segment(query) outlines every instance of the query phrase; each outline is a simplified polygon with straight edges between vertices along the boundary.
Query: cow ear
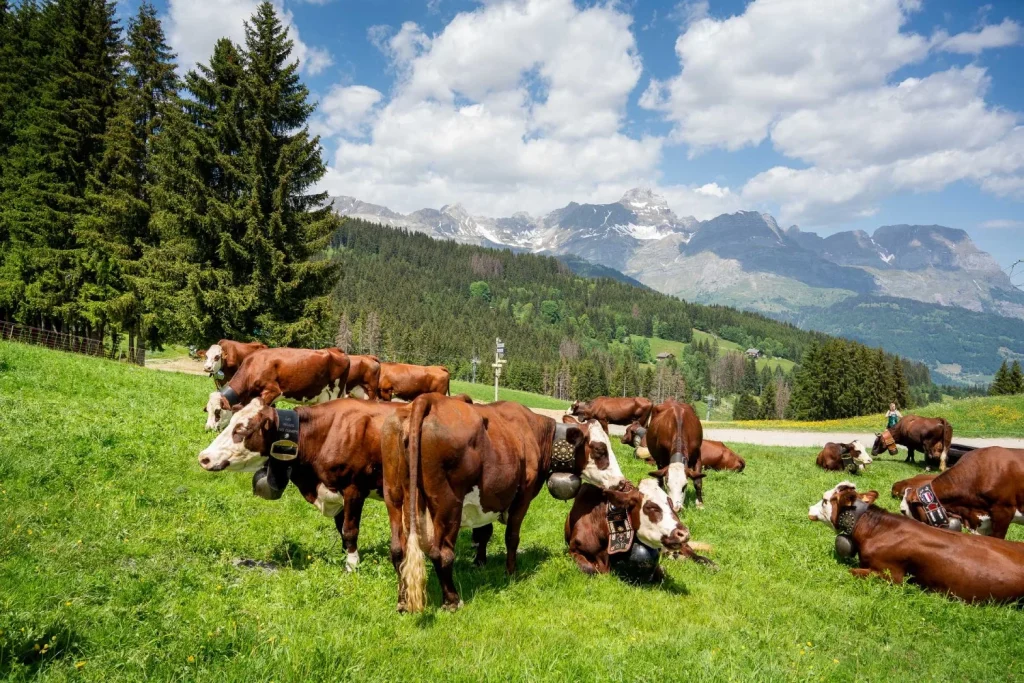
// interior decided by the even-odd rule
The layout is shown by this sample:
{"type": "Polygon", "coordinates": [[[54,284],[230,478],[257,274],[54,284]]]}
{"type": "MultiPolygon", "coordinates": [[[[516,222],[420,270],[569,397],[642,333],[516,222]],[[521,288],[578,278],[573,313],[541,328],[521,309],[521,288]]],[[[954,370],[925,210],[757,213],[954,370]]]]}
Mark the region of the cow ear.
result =
{"type": "Polygon", "coordinates": [[[575,446],[581,445],[585,440],[585,433],[577,426],[571,426],[566,432],[566,440],[575,446]]]}
{"type": "Polygon", "coordinates": [[[658,470],[649,472],[648,476],[656,478],[660,480],[664,479],[667,476],[668,468],[667,466],[658,470]]]}
{"type": "Polygon", "coordinates": [[[220,401],[222,409],[227,410],[232,410],[232,408],[226,397],[222,394],[220,397],[220,401]]]}
{"type": "Polygon", "coordinates": [[[879,495],[877,491],[872,490],[864,493],[860,493],[858,497],[861,501],[869,504],[873,504],[877,499],[879,495]]]}
{"type": "Polygon", "coordinates": [[[609,489],[605,489],[605,494],[608,500],[617,507],[628,508],[635,506],[643,499],[638,489],[631,489],[624,491],[609,489]]]}

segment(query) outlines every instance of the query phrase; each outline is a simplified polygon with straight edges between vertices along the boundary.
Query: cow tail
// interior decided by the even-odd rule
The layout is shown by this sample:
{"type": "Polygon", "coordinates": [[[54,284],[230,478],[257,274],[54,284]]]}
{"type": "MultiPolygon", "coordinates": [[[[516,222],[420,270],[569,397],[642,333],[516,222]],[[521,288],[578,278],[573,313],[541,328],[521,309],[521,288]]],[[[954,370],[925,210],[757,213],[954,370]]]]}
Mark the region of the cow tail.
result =
{"type": "Polygon", "coordinates": [[[947,461],[952,438],[952,425],[947,420],[943,419],[943,440],[942,444],[943,448],[940,462],[944,465],[947,461]]]}
{"type": "Polygon", "coordinates": [[[425,557],[418,538],[418,528],[419,469],[421,457],[421,444],[422,424],[429,410],[431,402],[428,396],[423,396],[414,401],[409,421],[409,432],[407,453],[409,470],[408,527],[409,531],[406,544],[405,556],[400,568],[401,578],[406,590],[406,607],[410,613],[420,612],[425,608],[426,596],[426,578],[425,557]]]}

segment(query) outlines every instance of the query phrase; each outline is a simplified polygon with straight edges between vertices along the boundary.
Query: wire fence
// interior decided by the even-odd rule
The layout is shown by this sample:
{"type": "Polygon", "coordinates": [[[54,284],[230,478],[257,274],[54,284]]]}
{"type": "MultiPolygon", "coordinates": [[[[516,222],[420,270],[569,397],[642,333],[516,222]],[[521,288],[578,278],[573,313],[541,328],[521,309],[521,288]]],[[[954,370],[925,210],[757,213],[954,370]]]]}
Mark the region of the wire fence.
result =
{"type": "Polygon", "coordinates": [[[141,366],[145,366],[145,348],[131,348],[119,349],[112,353],[105,347],[102,341],[54,331],[4,321],[0,321],[0,339],[41,346],[52,349],[92,356],[121,360],[141,366]]]}

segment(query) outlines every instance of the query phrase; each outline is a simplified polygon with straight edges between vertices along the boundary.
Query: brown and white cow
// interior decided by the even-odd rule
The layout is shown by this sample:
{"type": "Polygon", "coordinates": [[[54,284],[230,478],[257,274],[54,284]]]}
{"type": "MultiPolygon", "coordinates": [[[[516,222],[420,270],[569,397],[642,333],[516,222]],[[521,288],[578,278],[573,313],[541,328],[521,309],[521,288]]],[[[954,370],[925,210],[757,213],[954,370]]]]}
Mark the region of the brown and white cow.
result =
{"type": "Polygon", "coordinates": [[[377,356],[367,355],[348,355],[350,365],[344,393],[346,396],[350,393],[356,395],[355,390],[362,393],[355,397],[370,400],[376,400],[378,396],[381,370],[381,364],[377,356]]]}
{"type": "Polygon", "coordinates": [[[704,476],[701,455],[703,436],[702,424],[691,405],[670,399],[653,408],[646,436],[647,447],[658,471],[650,473],[663,482],[674,509],[679,510],[683,506],[688,477],[693,480],[696,497],[696,506],[703,509],[702,481],[704,476]]]}
{"type": "MultiPolygon", "coordinates": [[[[693,554],[686,544],[690,536],[688,529],[680,522],[665,493],[654,478],[645,478],[636,487],[626,479],[613,489],[602,489],[589,484],[583,485],[575,499],[565,524],[564,537],[570,553],[580,570],[587,574],[606,574],[617,561],[628,560],[630,547],[610,549],[609,504],[623,511],[635,536],[631,543],[640,543],[652,549],[693,554]]],[[[653,578],[661,578],[660,567],[653,578]]]]}
{"type": "Polygon", "coordinates": [[[407,421],[393,415],[383,426],[384,495],[391,526],[391,557],[399,578],[398,611],[420,611],[424,608],[426,575],[423,551],[429,555],[441,584],[444,608],[452,610],[462,605],[453,577],[455,543],[460,527],[474,528],[473,540],[477,547],[477,564],[486,560],[486,546],[496,520],[505,523],[506,572],[514,573],[521,527],[530,504],[548,481],[556,456],[571,472],[594,484],[611,465],[607,443],[589,438],[589,425],[559,424],[516,403],[502,402],[485,405],[472,405],[431,392],[414,400],[407,421]]]}
{"type": "Polygon", "coordinates": [[[395,398],[407,401],[411,401],[423,394],[430,393],[449,394],[450,375],[448,369],[442,366],[423,366],[399,363],[386,363],[381,363],[379,386],[379,398],[383,401],[390,401],[395,398]]]}
{"type": "Polygon", "coordinates": [[[642,397],[598,397],[589,402],[576,401],[570,406],[569,414],[579,417],[586,421],[595,419],[599,421],[604,431],[608,432],[609,424],[628,425],[633,422],[638,422],[642,425],[647,425],[654,405],[649,399],[642,397]]]}
{"type": "MultiPolygon", "coordinates": [[[[970,451],[963,456],[957,465],[936,476],[930,483],[935,495],[948,514],[960,518],[966,527],[981,534],[1004,539],[1011,523],[1024,524],[1024,449],[1012,449],[1000,447],[989,447],[970,451]]],[[[920,521],[926,520],[924,507],[918,497],[918,486],[905,488],[901,505],[902,513],[920,521]]]]}
{"type": "Polygon", "coordinates": [[[227,339],[222,339],[210,346],[205,353],[204,364],[204,371],[213,378],[215,386],[219,389],[229,382],[245,359],[251,354],[268,348],[265,344],[258,342],[240,342],[227,339]]]}
{"type": "Polygon", "coordinates": [[[913,477],[895,482],[892,486],[891,491],[892,498],[902,499],[906,491],[911,488],[915,489],[919,488],[925,484],[929,484],[939,475],[936,473],[921,473],[913,477]]]}
{"type": "Polygon", "coordinates": [[[952,427],[944,418],[929,418],[912,415],[906,415],[894,426],[877,435],[871,451],[871,456],[877,456],[887,449],[887,435],[891,437],[891,441],[895,444],[905,446],[908,450],[907,462],[914,463],[915,451],[920,450],[924,454],[926,467],[930,457],[939,460],[941,472],[947,469],[947,460],[952,438],[952,427]]]}
{"type": "Polygon", "coordinates": [[[866,466],[873,462],[872,458],[867,453],[863,445],[858,440],[847,444],[828,442],[819,453],[816,460],[817,466],[829,471],[839,471],[845,469],[854,473],[864,470],[866,466]]]}
{"type": "MultiPolygon", "coordinates": [[[[729,471],[742,472],[745,468],[745,460],[722,442],[708,439],[703,439],[701,447],[701,459],[703,469],[721,471],[729,471]]],[[[647,460],[651,465],[655,464],[647,447],[646,429],[642,428],[639,423],[634,422],[630,424],[621,439],[621,444],[634,446],[636,458],[647,460]]]]}
{"type": "Polygon", "coordinates": [[[344,390],[349,370],[349,357],[337,348],[317,350],[286,348],[276,348],[258,351],[245,359],[232,379],[219,391],[211,392],[205,410],[207,414],[206,428],[211,431],[226,423],[232,410],[248,404],[255,399],[267,407],[281,397],[304,403],[318,403],[340,397],[344,390]]]}
{"type": "Polygon", "coordinates": [[[400,411],[408,411],[408,406],[349,399],[338,399],[314,406],[297,408],[294,439],[298,453],[272,451],[272,445],[283,437],[282,430],[291,428],[283,424],[278,410],[254,401],[233,415],[230,423],[199,456],[199,464],[208,471],[256,471],[253,482],[254,494],[269,499],[279,499],[290,481],[295,484],[301,495],[325,516],[333,518],[346,550],[346,570],[354,571],[359,563],[358,536],[363,504],[368,497],[383,498],[383,472],[381,456],[381,427],[385,419],[400,411]]]}
{"type": "Polygon", "coordinates": [[[823,522],[851,539],[855,551],[859,556],[859,567],[849,571],[862,579],[873,575],[900,585],[905,579],[930,591],[957,597],[968,602],[996,601],[1009,602],[1024,599],[1024,544],[994,538],[965,534],[921,524],[873,505],[878,495],[875,491],[859,494],[852,482],[843,482],[823,494],[822,499],[809,508],[808,515],[811,520],[823,522]]]}

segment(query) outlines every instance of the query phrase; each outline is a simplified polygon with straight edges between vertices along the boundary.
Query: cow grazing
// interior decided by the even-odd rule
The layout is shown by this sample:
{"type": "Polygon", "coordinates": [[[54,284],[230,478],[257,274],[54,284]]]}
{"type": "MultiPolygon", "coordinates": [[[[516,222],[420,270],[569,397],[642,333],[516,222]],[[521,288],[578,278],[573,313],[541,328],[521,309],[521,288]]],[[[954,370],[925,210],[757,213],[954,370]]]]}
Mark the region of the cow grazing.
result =
{"type": "Polygon", "coordinates": [[[809,508],[808,515],[811,520],[823,522],[850,539],[859,557],[859,567],[850,570],[855,577],[878,576],[898,585],[907,580],[927,590],[954,596],[969,602],[990,601],[1008,602],[1024,599],[1024,544],[931,527],[885,511],[873,504],[878,494],[874,490],[859,495],[853,483],[844,482],[824,493],[821,500],[809,508]]]}
{"type": "Polygon", "coordinates": [[[297,453],[272,451],[272,445],[283,437],[278,410],[255,401],[232,416],[230,423],[199,456],[199,464],[208,471],[237,470],[257,470],[254,480],[254,494],[270,499],[279,498],[291,480],[303,497],[325,516],[333,518],[346,550],[346,570],[354,571],[359,564],[358,538],[362,509],[367,497],[383,497],[383,472],[381,456],[381,426],[386,418],[409,407],[352,399],[340,399],[309,407],[300,407],[295,411],[298,425],[294,441],[297,445],[297,453]]]}
{"type": "Polygon", "coordinates": [[[608,432],[609,424],[628,425],[633,422],[637,422],[642,426],[647,425],[654,405],[649,399],[641,397],[599,397],[587,403],[575,401],[570,408],[570,414],[582,418],[585,422],[594,419],[598,420],[604,431],[608,432]]]}
{"type": "Polygon", "coordinates": [[[205,410],[207,414],[206,429],[216,429],[229,419],[231,411],[258,398],[264,407],[271,405],[280,397],[306,403],[317,403],[337,398],[343,393],[349,370],[349,357],[337,348],[315,350],[284,348],[275,348],[259,351],[246,358],[230,382],[222,390],[210,393],[205,410]]]}
{"type": "MultiPolygon", "coordinates": [[[[704,439],[701,446],[701,459],[703,469],[708,470],[742,472],[745,468],[745,460],[736,453],[719,441],[704,439]]],[[[651,464],[655,464],[647,447],[646,429],[642,428],[638,423],[634,422],[629,425],[621,440],[624,445],[633,445],[635,449],[635,457],[646,460],[651,464]]]]}
{"type": "Polygon", "coordinates": [[[381,363],[379,386],[379,398],[383,401],[390,401],[395,398],[407,401],[411,401],[423,394],[430,393],[449,394],[449,372],[444,366],[425,366],[397,363],[381,363]]]}
{"type": "Polygon", "coordinates": [[[460,526],[472,528],[478,564],[486,562],[486,548],[496,520],[505,523],[506,572],[514,573],[521,526],[532,500],[539,494],[553,469],[582,476],[586,482],[616,486],[625,478],[609,476],[611,460],[607,442],[591,439],[589,425],[559,424],[516,403],[502,402],[486,405],[472,405],[431,392],[414,400],[407,420],[394,416],[383,425],[384,496],[391,526],[391,558],[399,578],[398,611],[420,611],[424,607],[426,577],[423,550],[430,556],[441,585],[445,609],[456,610],[461,604],[453,576],[455,545],[460,526]]]}
{"type": "Polygon", "coordinates": [[[819,453],[815,463],[824,470],[834,471],[846,470],[852,473],[863,471],[865,467],[873,462],[872,458],[867,453],[863,445],[858,440],[848,444],[842,444],[830,442],[825,444],[824,448],[819,453]]]}
{"type": "Polygon", "coordinates": [[[367,355],[348,355],[350,364],[344,394],[354,393],[357,391],[362,393],[356,397],[370,400],[376,400],[378,396],[381,368],[381,364],[377,356],[367,355]]]}
{"type": "Polygon", "coordinates": [[[703,436],[701,423],[691,405],[669,399],[653,409],[646,437],[650,456],[659,470],[650,474],[663,482],[675,510],[682,509],[688,477],[693,480],[697,507],[703,509],[702,480],[704,476],[701,455],[703,436]]]}
{"type": "Polygon", "coordinates": [[[219,389],[229,382],[245,359],[257,351],[267,349],[267,345],[257,342],[240,342],[227,339],[222,339],[210,346],[205,353],[204,362],[204,371],[214,379],[215,386],[219,389]]]}
{"type": "MultiPolygon", "coordinates": [[[[952,437],[952,427],[944,418],[928,418],[911,415],[906,415],[894,426],[877,435],[870,455],[877,456],[888,448],[888,443],[905,446],[908,450],[907,462],[914,463],[915,451],[921,450],[924,455],[926,467],[930,457],[939,460],[941,471],[945,471],[952,437]]],[[[893,444],[890,452],[895,453],[893,444]]]]}
{"type": "Polygon", "coordinates": [[[902,499],[906,491],[911,488],[916,489],[926,484],[929,484],[939,475],[935,473],[921,473],[913,477],[895,482],[892,486],[891,491],[892,498],[902,499]]]}
{"type": "MultiPolygon", "coordinates": [[[[668,499],[667,495],[659,486],[656,479],[643,479],[637,487],[624,479],[615,489],[602,489],[589,484],[584,485],[575,499],[565,524],[565,540],[570,553],[580,570],[587,574],[608,573],[613,565],[629,559],[630,545],[610,547],[609,504],[627,518],[634,537],[630,543],[641,543],[649,548],[680,552],[688,549],[689,531],[679,520],[668,499]]],[[[660,578],[660,567],[654,576],[660,578]]]]}
{"type": "MultiPolygon", "coordinates": [[[[1011,523],[1024,524],[1024,449],[1011,449],[999,447],[989,447],[971,451],[965,454],[957,465],[938,475],[930,482],[935,495],[948,514],[957,517],[972,531],[1002,539],[1006,534],[1011,523]]],[[[904,492],[901,510],[904,514],[920,521],[926,521],[925,509],[918,497],[918,487],[908,487],[904,492]]]]}

